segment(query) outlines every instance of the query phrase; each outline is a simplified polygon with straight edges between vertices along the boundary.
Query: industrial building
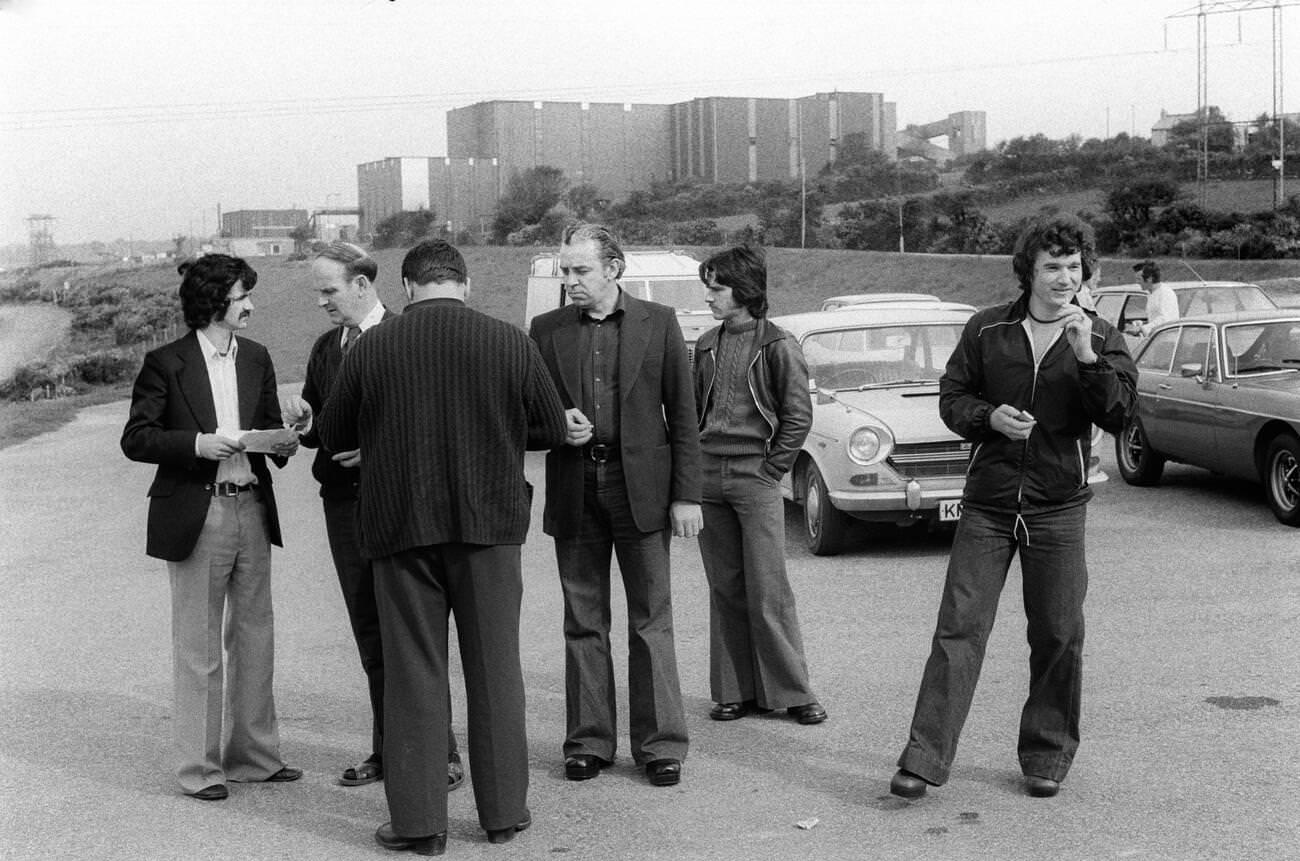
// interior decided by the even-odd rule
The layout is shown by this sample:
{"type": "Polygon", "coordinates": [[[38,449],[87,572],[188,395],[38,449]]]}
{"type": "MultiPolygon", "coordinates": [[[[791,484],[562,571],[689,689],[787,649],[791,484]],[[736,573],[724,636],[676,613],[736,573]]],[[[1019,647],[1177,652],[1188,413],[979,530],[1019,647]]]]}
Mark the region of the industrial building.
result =
{"type": "Polygon", "coordinates": [[[870,148],[895,157],[900,151],[942,161],[985,148],[985,112],[961,111],[934,123],[897,130],[896,105],[877,93],[836,91],[793,99],[708,97],[675,104],[605,103],[532,101],[489,101],[451,110],[446,114],[448,155],[417,158],[390,158],[358,165],[358,201],[361,211],[360,236],[368,236],[380,220],[399,211],[431,206],[452,236],[466,229],[481,236],[489,232],[496,204],[512,175],[545,165],[560,169],[572,185],[593,184],[605,199],[618,200],[657,181],[693,178],[713,183],[740,183],[791,179],[814,174],[835,160],[848,135],[858,136],[870,148]],[[948,150],[933,144],[933,137],[947,136],[948,150]]]}

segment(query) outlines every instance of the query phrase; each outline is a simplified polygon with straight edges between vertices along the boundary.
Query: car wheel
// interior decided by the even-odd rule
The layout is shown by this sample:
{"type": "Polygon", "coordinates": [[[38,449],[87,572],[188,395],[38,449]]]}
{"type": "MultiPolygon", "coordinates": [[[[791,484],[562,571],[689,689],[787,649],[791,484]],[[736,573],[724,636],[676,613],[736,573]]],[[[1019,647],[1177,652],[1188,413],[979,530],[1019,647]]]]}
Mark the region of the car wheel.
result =
{"type": "Polygon", "coordinates": [[[1120,433],[1116,437],[1116,457],[1119,470],[1126,483],[1137,486],[1152,486],[1159,482],[1166,459],[1152,448],[1139,419],[1134,418],[1128,421],[1120,433]]]}
{"type": "Polygon", "coordinates": [[[809,462],[803,471],[804,483],[803,508],[807,547],[815,555],[836,555],[842,550],[849,519],[832,504],[823,478],[816,464],[809,462]]]}
{"type": "Polygon", "coordinates": [[[1265,463],[1265,483],[1269,505],[1280,522],[1293,527],[1300,527],[1300,440],[1288,434],[1281,434],[1273,439],[1268,448],[1265,463]]]}

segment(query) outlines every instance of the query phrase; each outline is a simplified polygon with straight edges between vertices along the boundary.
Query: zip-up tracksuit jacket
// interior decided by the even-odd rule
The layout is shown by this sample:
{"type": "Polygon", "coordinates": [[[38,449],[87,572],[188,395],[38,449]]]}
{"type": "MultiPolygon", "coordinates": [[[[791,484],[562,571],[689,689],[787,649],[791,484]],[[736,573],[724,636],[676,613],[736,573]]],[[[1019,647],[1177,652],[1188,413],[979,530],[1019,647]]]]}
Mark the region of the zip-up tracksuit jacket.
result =
{"type": "Polygon", "coordinates": [[[1011,303],[982,310],[971,317],[940,381],[940,417],[956,433],[975,444],[968,467],[963,504],[984,509],[1028,514],[1062,509],[1087,502],[1093,494],[1086,481],[1092,424],[1117,434],[1136,406],[1137,371],[1121,333],[1091,311],[1093,347],[1099,358],[1093,366],[1079,364],[1064,333],[1050,346],[1036,369],[1031,343],[1023,324],[1029,303],[1027,293],[1011,303]],[[1037,423],[1027,440],[1012,440],[989,427],[990,412],[1004,403],[1032,414],[1037,423]]]}

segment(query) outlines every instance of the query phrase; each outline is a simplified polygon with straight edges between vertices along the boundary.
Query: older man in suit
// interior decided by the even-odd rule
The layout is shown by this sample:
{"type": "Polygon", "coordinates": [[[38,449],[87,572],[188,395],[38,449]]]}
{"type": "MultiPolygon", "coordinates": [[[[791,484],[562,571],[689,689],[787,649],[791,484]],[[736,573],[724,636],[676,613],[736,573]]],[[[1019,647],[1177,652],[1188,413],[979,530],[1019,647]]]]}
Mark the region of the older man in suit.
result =
{"type": "Polygon", "coordinates": [[[694,538],[702,527],[699,440],[688,355],[673,309],[626,294],[619,283],[626,261],[616,238],[603,226],[580,223],[564,231],[559,262],[569,305],[536,317],[530,330],[567,406],[567,441],[547,454],[544,529],[554,539],[565,610],[567,732],[563,748],[568,780],[589,780],[613,762],[616,748],[615,688],[610,647],[610,553],[616,553],[627,599],[629,635],[630,739],[633,757],[653,786],[677,785],[688,744],[675,652],[670,584],[669,535],[694,538]]]}
{"type": "MultiPolygon", "coordinates": [[[[312,420],[329,395],[345,354],[363,333],[395,316],[380,302],[376,286],[378,262],[363,249],[349,242],[333,241],[318,252],[311,264],[310,286],[334,327],[322,334],[312,346],[301,395],[285,397],[283,409],[286,420],[303,429],[301,444],[317,450],[311,469],[318,482],[330,549],[367,684],[372,712],[372,751],[364,761],[344,769],[338,781],[343,786],[362,786],[382,779],[384,664],[372,565],[361,553],[356,523],[361,454],[359,450],[334,452],[322,446],[312,420]]],[[[454,733],[448,723],[448,785],[453,791],[463,783],[464,773],[454,733]]]]}
{"type": "MultiPolygon", "coordinates": [[[[173,729],[179,782],[184,793],[203,801],[227,798],[226,780],[284,782],[300,779],[301,770],[283,765],[273,695],[273,621],[270,584],[270,544],[282,545],[271,476],[262,453],[248,453],[241,438],[248,429],[282,429],[274,370],[265,347],[234,335],[246,327],[253,308],[249,295],[258,280],[255,272],[240,258],[215,253],[181,265],[180,297],[190,334],[148,353],[136,381],[120,447],[130,459],[159,465],[150,490],[146,553],[167,561],[171,584],[174,681],[173,729]]],[[[278,465],[297,450],[297,437],[288,432],[271,447],[278,465]]]]}
{"type": "Polygon", "coordinates": [[[349,354],[318,422],[322,444],[335,451],[362,450],[358,525],[362,552],[373,563],[385,669],[384,783],[392,820],[376,830],[376,842],[388,849],[440,855],[446,846],[448,615],[454,612],[467,694],[470,731],[468,747],[478,819],[491,843],[506,842],[532,823],[527,806],[528,759],[518,630],[522,593],[521,548],[529,523],[532,493],[523,473],[525,448],[559,445],[565,434],[563,407],[536,349],[516,327],[467,308],[468,276],[461,253],[443,241],[427,240],[409,251],[402,264],[402,281],[412,303],[397,317],[360,338],[349,354]]]}

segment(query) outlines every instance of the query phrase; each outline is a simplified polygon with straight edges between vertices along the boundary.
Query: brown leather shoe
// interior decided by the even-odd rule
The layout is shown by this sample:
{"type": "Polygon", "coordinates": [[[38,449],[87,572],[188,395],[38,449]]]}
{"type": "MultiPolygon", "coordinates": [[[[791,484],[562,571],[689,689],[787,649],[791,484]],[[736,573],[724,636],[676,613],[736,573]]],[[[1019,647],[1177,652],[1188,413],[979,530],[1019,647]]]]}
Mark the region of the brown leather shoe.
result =
{"type": "Polygon", "coordinates": [[[375,831],[375,840],[383,848],[395,851],[411,851],[418,855],[429,856],[441,855],[445,853],[446,841],[446,831],[423,837],[405,837],[396,835],[390,822],[382,825],[375,831]]]}
{"type": "Polygon", "coordinates": [[[226,784],[213,784],[189,794],[193,798],[204,801],[214,801],[227,799],[229,794],[226,784]]]}

